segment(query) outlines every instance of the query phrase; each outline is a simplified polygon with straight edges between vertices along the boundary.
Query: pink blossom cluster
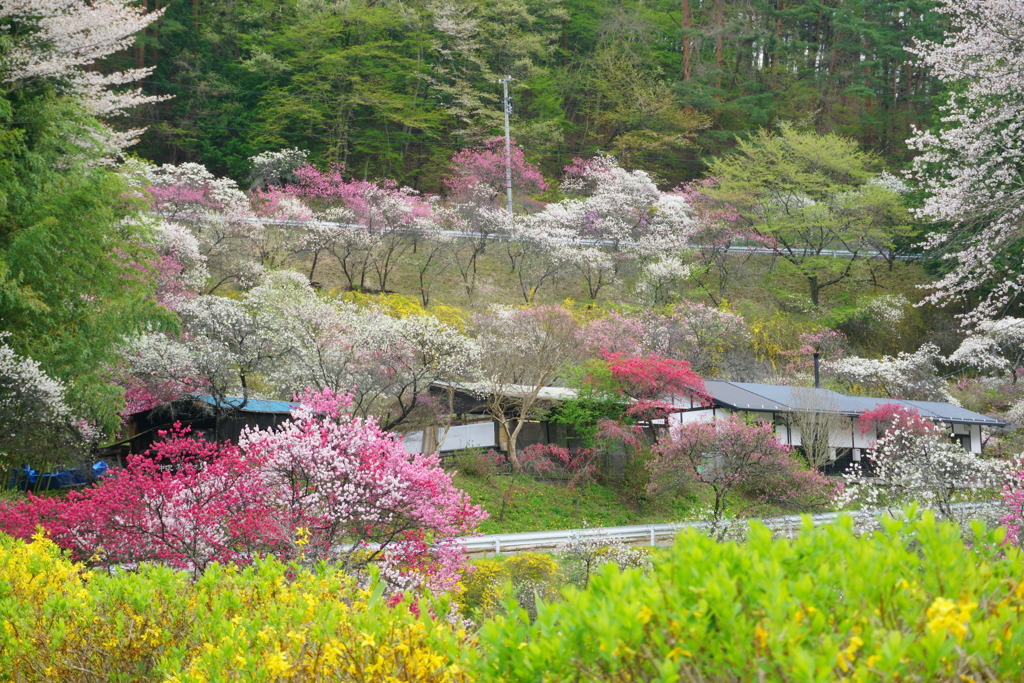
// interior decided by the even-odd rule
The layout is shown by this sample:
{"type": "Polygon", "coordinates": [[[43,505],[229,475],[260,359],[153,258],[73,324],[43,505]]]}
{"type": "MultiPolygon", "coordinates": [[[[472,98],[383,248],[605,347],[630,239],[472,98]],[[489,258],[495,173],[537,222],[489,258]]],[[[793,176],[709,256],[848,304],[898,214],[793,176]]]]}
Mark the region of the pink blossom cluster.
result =
{"type": "Polygon", "coordinates": [[[55,542],[71,551],[77,559],[105,566],[130,566],[142,562],[158,562],[199,574],[213,562],[244,564],[265,553],[302,561],[328,560],[357,573],[373,563],[396,592],[424,586],[441,591],[455,586],[465,562],[455,536],[472,533],[487,514],[451,483],[451,477],[440,468],[436,455],[406,454],[399,437],[382,431],[374,420],[351,417],[347,412],[351,397],[327,392],[308,392],[290,420],[276,428],[244,432],[239,446],[211,443],[192,437],[187,428],[176,427],[146,455],[131,456],[127,466],[92,487],[60,498],[30,496],[29,501],[0,506],[0,528],[13,535],[29,538],[40,525],[55,542]]]}
{"type": "Polygon", "coordinates": [[[1024,547],[1024,466],[1015,472],[1010,481],[1004,488],[1002,494],[1002,501],[1008,510],[1007,514],[1000,520],[1007,530],[1005,542],[1020,547],[1024,547]]]}
{"type": "MultiPolygon", "coordinates": [[[[479,186],[486,186],[494,196],[504,193],[506,184],[506,158],[503,137],[494,137],[485,141],[483,147],[458,151],[450,161],[454,176],[445,182],[450,191],[457,196],[467,196],[472,188],[479,186]]],[[[521,195],[537,194],[546,190],[548,186],[538,168],[526,161],[523,149],[517,146],[513,141],[511,149],[512,188],[514,193],[521,195]]]]}

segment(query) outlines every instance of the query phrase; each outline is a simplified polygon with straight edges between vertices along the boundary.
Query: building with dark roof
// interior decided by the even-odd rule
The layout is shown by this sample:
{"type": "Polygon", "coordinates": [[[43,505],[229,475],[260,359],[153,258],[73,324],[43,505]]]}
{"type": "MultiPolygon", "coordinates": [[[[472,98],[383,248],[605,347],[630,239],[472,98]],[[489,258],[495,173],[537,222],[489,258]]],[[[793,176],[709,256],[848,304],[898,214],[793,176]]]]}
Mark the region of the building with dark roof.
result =
{"type": "MultiPolygon", "coordinates": [[[[802,414],[832,414],[836,419],[830,419],[828,445],[831,452],[826,471],[843,471],[853,462],[859,462],[878,439],[878,425],[872,423],[864,432],[859,422],[861,415],[885,404],[897,404],[915,410],[924,418],[948,427],[952,438],[972,453],[980,453],[983,445],[982,428],[1002,428],[1006,423],[949,403],[846,395],[826,389],[710,380],[705,382],[706,396],[671,397],[678,410],[667,422],[674,423],[718,419],[737,413],[774,425],[781,442],[798,448],[802,446],[800,423],[802,414]]],[[[505,448],[502,431],[483,409],[482,384],[469,387],[447,387],[456,391],[457,419],[446,429],[419,431],[406,435],[406,449],[411,452],[430,450],[451,451],[469,446],[505,448]]],[[[520,448],[532,443],[547,442],[573,447],[572,435],[563,433],[565,427],[538,420],[519,443],[520,448]]],[[[574,390],[550,386],[541,392],[544,402],[551,406],[576,396],[574,390]]]]}
{"type": "Polygon", "coordinates": [[[248,427],[255,429],[273,427],[289,419],[292,410],[299,404],[280,401],[226,397],[219,400],[207,395],[198,395],[180,399],[143,411],[132,414],[127,419],[127,438],[119,442],[123,455],[130,453],[144,453],[158,438],[159,432],[167,430],[177,423],[191,428],[191,433],[209,440],[236,443],[242,431],[248,427]]]}
{"type": "Polygon", "coordinates": [[[829,441],[833,464],[829,469],[844,470],[850,462],[859,462],[863,454],[870,449],[878,438],[878,425],[872,424],[864,431],[859,423],[860,416],[882,405],[897,404],[916,411],[924,418],[948,427],[952,438],[974,453],[981,453],[983,443],[982,428],[996,428],[1007,426],[1003,422],[949,403],[846,395],[825,389],[722,381],[706,381],[706,389],[711,401],[689,398],[675,401],[681,411],[672,419],[683,422],[713,419],[739,413],[774,424],[780,440],[795,447],[802,446],[799,415],[803,413],[834,414],[829,441]]]}

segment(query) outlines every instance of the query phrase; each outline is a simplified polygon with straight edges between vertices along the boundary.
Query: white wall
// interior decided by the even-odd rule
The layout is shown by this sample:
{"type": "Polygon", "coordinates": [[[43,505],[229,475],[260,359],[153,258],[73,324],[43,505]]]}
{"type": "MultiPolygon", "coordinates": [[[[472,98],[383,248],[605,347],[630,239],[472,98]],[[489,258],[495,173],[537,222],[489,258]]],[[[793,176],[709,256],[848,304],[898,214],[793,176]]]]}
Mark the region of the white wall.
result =
{"type": "Polygon", "coordinates": [[[422,451],[423,438],[424,434],[423,431],[415,431],[403,435],[403,444],[406,453],[421,453],[422,451]]]}
{"type": "MultiPolygon", "coordinates": [[[[449,428],[446,436],[443,428],[437,428],[437,450],[441,452],[458,450],[470,447],[478,447],[487,448],[496,446],[495,433],[495,425],[492,421],[462,425],[454,425],[449,428]]],[[[403,441],[406,452],[411,453],[421,453],[423,446],[423,431],[416,431],[404,435],[403,441]]]]}
{"type": "Polygon", "coordinates": [[[495,431],[495,423],[491,421],[463,425],[452,425],[445,436],[443,429],[438,430],[438,451],[451,451],[471,447],[480,447],[487,448],[496,446],[495,431]]]}

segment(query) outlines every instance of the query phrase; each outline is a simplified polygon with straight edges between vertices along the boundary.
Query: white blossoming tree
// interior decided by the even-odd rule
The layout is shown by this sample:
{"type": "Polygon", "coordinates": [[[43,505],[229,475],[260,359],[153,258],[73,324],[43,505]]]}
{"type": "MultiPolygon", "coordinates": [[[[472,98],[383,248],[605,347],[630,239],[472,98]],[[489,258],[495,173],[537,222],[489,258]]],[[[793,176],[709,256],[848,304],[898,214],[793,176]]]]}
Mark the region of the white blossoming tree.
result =
{"type": "Polygon", "coordinates": [[[657,272],[664,274],[672,269],[678,274],[678,252],[684,248],[699,228],[686,198],[678,194],[661,192],[647,172],[624,170],[612,156],[603,155],[585,161],[578,159],[568,168],[562,190],[569,198],[549,205],[532,219],[534,229],[557,237],[561,243],[571,247],[572,255],[567,257],[583,278],[589,297],[594,300],[604,287],[618,281],[622,264],[626,258],[638,259],[644,265],[664,258],[671,260],[657,272]]]}
{"type": "MultiPolygon", "coordinates": [[[[146,8],[124,0],[6,0],[0,7],[0,35],[7,44],[0,48],[0,80],[12,84],[41,81],[55,84],[61,91],[78,99],[90,115],[107,118],[122,115],[132,107],[157,101],[162,98],[143,95],[140,89],[110,89],[141,80],[151,72],[152,68],[130,70],[103,74],[94,68],[100,60],[133,44],[137,34],[162,14],[162,9],[147,13],[146,8]]],[[[108,153],[116,153],[136,142],[143,130],[116,131],[108,126],[81,129],[82,136],[92,138],[108,153]]]]}
{"type": "Polygon", "coordinates": [[[958,349],[953,352],[947,360],[952,364],[965,365],[984,373],[989,373],[999,376],[1009,376],[1013,384],[1017,383],[1017,371],[1024,363],[1024,319],[1011,317],[1007,317],[997,320],[981,320],[971,335],[965,338],[958,349]]]}
{"type": "Polygon", "coordinates": [[[35,360],[17,354],[6,342],[8,334],[0,332],[0,480],[6,483],[9,468],[27,464],[36,468],[55,463],[61,459],[80,455],[98,435],[86,422],[76,420],[65,399],[66,388],[63,384],[47,375],[35,360]]]}
{"type": "Polygon", "coordinates": [[[888,427],[873,448],[871,476],[866,476],[859,463],[854,463],[844,476],[846,483],[838,501],[841,507],[854,505],[864,509],[897,514],[907,503],[916,502],[935,509],[945,518],[961,520],[953,504],[971,499],[973,494],[997,491],[1009,482],[1013,469],[1010,462],[981,458],[952,440],[946,427],[923,420],[914,410],[894,409],[888,413],[888,427]]]}
{"type": "Polygon", "coordinates": [[[952,226],[932,233],[924,246],[944,255],[953,268],[936,284],[929,302],[959,301],[980,289],[984,298],[966,317],[971,321],[998,316],[1024,285],[1024,267],[1010,254],[1022,241],[1021,221],[1024,216],[1024,185],[1020,172],[1020,158],[1024,150],[1024,74],[1019,67],[1024,57],[1024,5],[1014,0],[941,0],[939,11],[947,14],[954,28],[943,43],[923,42],[915,49],[933,74],[951,93],[942,109],[942,124],[937,130],[921,131],[907,143],[918,152],[913,164],[913,175],[927,195],[918,217],[952,226]]]}
{"type": "Polygon", "coordinates": [[[950,394],[944,382],[936,376],[937,363],[943,360],[938,346],[928,342],[912,353],[902,352],[896,355],[874,359],[852,356],[824,361],[823,369],[843,383],[851,386],[855,385],[891,398],[957,402],[950,394]]]}

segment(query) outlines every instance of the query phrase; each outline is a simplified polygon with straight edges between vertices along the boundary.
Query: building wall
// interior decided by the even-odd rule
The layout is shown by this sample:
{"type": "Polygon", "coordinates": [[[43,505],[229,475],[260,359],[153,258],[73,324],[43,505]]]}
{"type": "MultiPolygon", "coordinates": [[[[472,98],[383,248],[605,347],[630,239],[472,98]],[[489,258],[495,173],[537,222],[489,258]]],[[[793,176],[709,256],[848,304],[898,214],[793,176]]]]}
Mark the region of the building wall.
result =
{"type": "MultiPolygon", "coordinates": [[[[436,438],[434,442],[435,448],[429,449],[444,452],[459,450],[472,447],[491,448],[497,446],[496,429],[496,423],[491,421],[460,425],[453,425],[447,429],[447,434],[443,428],[435,428],[436,438]]],[[[404,435],[403,443],[407,453],[418,453],[424,451],[424,432],[420,430],[404,435]]]]}

